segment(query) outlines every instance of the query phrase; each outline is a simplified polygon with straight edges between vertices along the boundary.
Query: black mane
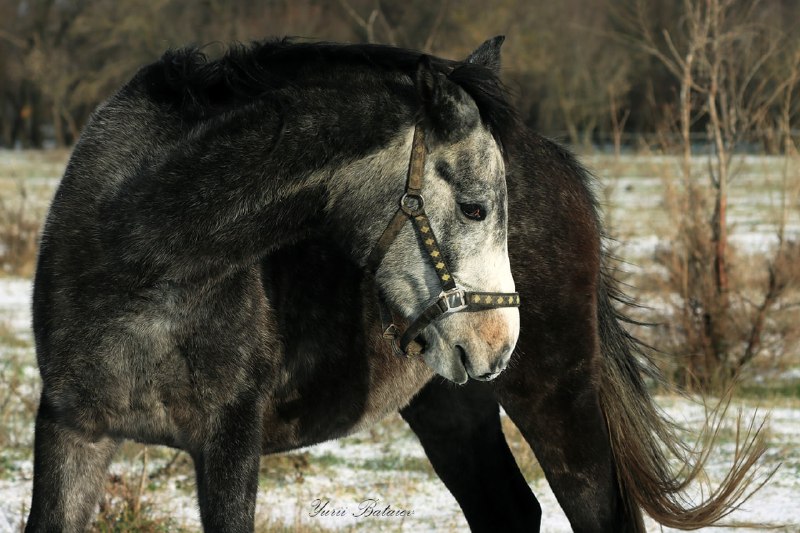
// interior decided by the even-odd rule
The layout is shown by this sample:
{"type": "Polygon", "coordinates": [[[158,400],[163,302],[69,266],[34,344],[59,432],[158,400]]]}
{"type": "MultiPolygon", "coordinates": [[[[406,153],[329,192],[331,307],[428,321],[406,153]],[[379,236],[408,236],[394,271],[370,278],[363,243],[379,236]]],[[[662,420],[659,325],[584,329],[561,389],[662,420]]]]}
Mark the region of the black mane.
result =
{"type": "MultiPolygon", "coordinates": [[[[289,39],[256,42],[249,45],[232,44],[222,58],[210,60],[200,48],[192,47],[169,50],[157,62],[146,69],[147,85],[152,95],[161,103],[166,103],[186,116],[202,119],[267,96],[274,91],[301,84],[310,77],[317,80],[323,75],[347,75],[347,70],[368,68],[412,77],[423,54],[417,51],[383,45],[293,42],[289,39]]],[[[496,136],[502,145],[506,144],[518,121],[502,83],[492,71],[478,64],[452,61],[431,57],[430,63],[435,70],[443,73],[473,98],[486,125],[496,136]]]]}

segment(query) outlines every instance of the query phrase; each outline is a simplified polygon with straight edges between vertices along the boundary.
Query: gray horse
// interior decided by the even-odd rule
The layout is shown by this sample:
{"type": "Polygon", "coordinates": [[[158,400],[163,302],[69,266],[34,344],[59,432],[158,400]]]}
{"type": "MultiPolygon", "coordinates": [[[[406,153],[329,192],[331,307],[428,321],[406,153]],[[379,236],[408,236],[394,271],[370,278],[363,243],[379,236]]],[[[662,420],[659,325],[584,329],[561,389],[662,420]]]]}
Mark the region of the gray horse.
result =
{"type": "Polygon", "coordinates": [[[76,148],[52,208],[44,234],[34,294],[34,329],[44,386],[36,428],[34,495],[28,530],[82,530],[91,517],[109,461],[122,438],[186,449],[195,461],[203,526],[209,531],[252,530],[259,455],[292,449],[352,433],[399,409],[417,435],[437,473],[458,500],[473,531],[538,531],[542,510],[519,471],[502,433],[498,405],[502,405],[532,448],[575,531],[643,531],[642,509],[664,524],[691,529],[712,523],[735,507],[760,448],[748,448],[719,491],[695,506],[683,499],[685,484],[701,474],[673,429],[656,408],[641,378],[653,366],[622,327],[611,301],[620,295],[604,269],[600,226],[586,173],[565,149],[518,126],[497,80],[501,37],[486,42],[463,62],[449,62],[394,48],[274,42],[234,51],[211,63],[193,49],[170,53],[143,70],[95,114],[76,148]],[[422,357],[395,357],[406,348],[387,332],[402,328],[422,357]],[[515,299],[513,304],[469,305],[467,296],[515,299]],[[669,466],[671,456],[691,467],[675,474],[669,466]]]}
{"type": "MultiPolygon", "coordinates": [[[[516,298],[506,246],[506,187],[502,143],[516,123],[494,73],[474,60],[452,70],[445,62],[392,47],[278,42],[233,49],[222,60],[210,62],[197,50],[170,52],[141,71],[94,113],[74,151],[50,209],[42,240],[34,290],[34,332],[43,388],[36,424],[34,490],[29,530],[83,530],[96,504],[110,458],[123,438],[186,449],[195,461],[203,526],[209,530],[247,531],[253,527],[259,456],[276,429],[268,423],[277,391],[292,380],[272,306],[262,288],[261,258],[323,231],[357,265],[364,265],[400,202],[413,222],[393,236],[373,274],[382,305],[400,321],[416,322],[420,333],[402,344],[415,344],[432,370],[456,382],[495,377],[507,364],[519,335],[518,300],[469,310],[469,295],[516,298]],[[422,249],[412,225],[429,245],[422,249]]],[[[395,410],[423,383],[410,382],[398,390],[395,410]]],[[[325,288],[316,295],[322,302],[332,297],[325,288]]]]}

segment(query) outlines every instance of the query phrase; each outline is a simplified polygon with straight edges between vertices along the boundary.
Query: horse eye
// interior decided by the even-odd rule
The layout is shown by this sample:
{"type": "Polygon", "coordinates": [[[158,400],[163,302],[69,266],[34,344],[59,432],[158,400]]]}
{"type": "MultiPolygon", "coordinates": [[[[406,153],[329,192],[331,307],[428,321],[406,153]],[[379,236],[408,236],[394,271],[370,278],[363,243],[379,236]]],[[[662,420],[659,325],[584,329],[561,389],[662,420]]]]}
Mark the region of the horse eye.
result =
{"type": "Polygon", "coordinates": [[[459,205],[462,212],[466,217],[472,220],[480,221],[486,219],[486,211],[483,206],[479,204],[467,203],[461,203],[459,205]]]}

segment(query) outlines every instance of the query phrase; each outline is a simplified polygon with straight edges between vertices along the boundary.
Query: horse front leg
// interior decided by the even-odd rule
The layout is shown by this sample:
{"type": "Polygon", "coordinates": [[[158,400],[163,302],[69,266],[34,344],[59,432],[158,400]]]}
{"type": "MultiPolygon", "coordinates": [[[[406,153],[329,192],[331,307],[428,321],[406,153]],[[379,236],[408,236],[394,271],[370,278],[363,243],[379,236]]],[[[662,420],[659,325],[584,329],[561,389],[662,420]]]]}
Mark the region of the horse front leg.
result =
{"type": "Polygon", "coordinates": [[[106,471],[119,442],[108,437],[92,438],[64,423],[43,392],[37,414],[35,430],[33,498],[25,532],[48,532],[52,531],[75,532],[84,531],[92,517],[103,489],[106,471]]]}
{"type": "Polygon", "coordinates": [[[599,403],[597,367],[599,354],[593,322],[588,319],[584,322],[569,321],[570,326],[560,330],[557,325],[544,323],[524,325],[526,331],[543,331],[549,334],[522,336],[517,352],[508,369],[493,383],[498,400],[533,450],[559,503],[576,532],[619,532],[644,530],[640,510],[627,509],[621,498],[615,470],[615,465],[605,419],[599,403]]]}
{"type": "Polygon", "coordinates": [[[192,455],[194,459],[201,518],[205,532],[253,532],[254,525],[261,443],[262,412],[260,399],[254,396],[241,399],[221,411],[215,429],[192,455]]]}
{"type": "Polygon", "coordinates": [[[487,384],[472,381],[460,388],[435,378],[400,412],[419,439],[434,469],[458,502],[472,531],[478,532],[513,531],[539,531],[541,509],[515,462],[501,429],[499,408],[487,384]]]}

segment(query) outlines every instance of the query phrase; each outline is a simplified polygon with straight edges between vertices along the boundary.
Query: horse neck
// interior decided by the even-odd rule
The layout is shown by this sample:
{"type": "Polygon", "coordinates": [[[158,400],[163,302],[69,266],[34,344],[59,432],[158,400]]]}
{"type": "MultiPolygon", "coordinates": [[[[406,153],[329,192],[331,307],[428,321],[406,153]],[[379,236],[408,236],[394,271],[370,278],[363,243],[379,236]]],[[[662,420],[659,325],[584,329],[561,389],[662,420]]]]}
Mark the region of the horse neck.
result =
{"type": "MultiPolygon", "coordinates": [[[[378,168],[367,162],[396,138],[404,120],[410,122],[410,112],[398,105],[396,113],[385,112],[386,94],[368,94],[361,98],[343,98],[341,92],[312,90],[280,94],[198,123],[164,157],[162,162],[125,181],[105,206],[104,231],[107,245],[118,248],[121,259],[137,264],[147,263],[149,267],[176,278],[205,276],[207,272],[240,268],[275,250],[299,240],[318,230],[351,222],[339,219],[335,213],[343,210],[367,212],[368,186],[382,176],[363,176],[367,168],[378,168]]],[[[357,237],[345,230],[337,232],[345,247],[359,253],[346,242],[357,237]]],[[[398,191],[402,190],[402,177],[398,177],[398,191]]]]}
{"type": "Polygon", "coordinates": [[[350,160],[338,168],[328,184],[325,211],[330,224],[329,232],[338,233],[336,241],[347,243],[350,258],[359,264],[364,264],[374,245],[397,210],[399,200],[404,192],[413,135],[413,126],[406,125],[399,128],[392,139],[365,157],[350,160]]]}
{"type": "MultiPolygon", "coordinates": [[[[254,113],[250,106],[230,119],[236,124],[253,115],[279,117],[267,129],[272,142],[266,164],[272,165],[271,179],[284,185],[278,193],[283,206],[293,206],[291,214],[272,211],[276,216],[299,223],[298,229],[305,234],[322,230],[332,235],[356,263],[364,262],[371,247],[396,209],[398,200],[403,192],[413,132],[413,112],[406,93],[395,97],[379,90],[361,93],[358,98],[351,98],[355,89],[346,86],[320,90],[317,86],[280,94],[271,102],[260,104],[268,107],[266,112],[254,113]],[[303,219],[294,216],[305,213],[313,216],[303,219]],[[384,198],[376,206],[375,198],[384,198]]],[[[263,124],[257,123],[255,137],[265,137],[263,124]]]]}

